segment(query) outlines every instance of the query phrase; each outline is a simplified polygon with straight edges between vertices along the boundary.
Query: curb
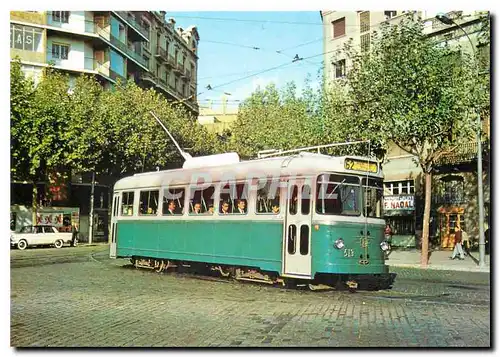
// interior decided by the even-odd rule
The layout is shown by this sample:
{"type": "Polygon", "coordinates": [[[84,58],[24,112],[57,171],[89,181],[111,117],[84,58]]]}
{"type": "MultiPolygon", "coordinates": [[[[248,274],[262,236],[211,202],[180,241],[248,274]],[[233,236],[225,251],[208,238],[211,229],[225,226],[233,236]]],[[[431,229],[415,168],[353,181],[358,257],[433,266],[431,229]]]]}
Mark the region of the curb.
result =
{"type": "Polygon", "coordinates": [[[480,272],[486,273],[490,273],[490,269],[489,267],[485,268],[476,267],[472,268],[468,267],[453,267],[438,265],[429,265],[425,268],[424,268],[419,264],[412,264],[396,263],[394,264],[386,264],[387,266],[392,267],[411,268],[415,269],[428,270],[434,270],[457,271],[480,272]]]}

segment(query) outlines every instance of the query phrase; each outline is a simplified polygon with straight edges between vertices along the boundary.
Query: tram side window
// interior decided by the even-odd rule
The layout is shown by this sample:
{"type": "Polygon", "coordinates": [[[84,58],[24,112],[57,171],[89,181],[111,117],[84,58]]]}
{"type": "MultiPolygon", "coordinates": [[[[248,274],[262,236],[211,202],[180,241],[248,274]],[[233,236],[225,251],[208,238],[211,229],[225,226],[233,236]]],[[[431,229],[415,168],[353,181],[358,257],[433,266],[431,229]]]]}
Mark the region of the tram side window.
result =
{"type": "Polygon", "coordinates": [[[162,215],[182,215],[184,211],[184,207],[185,189],[183,188],[167,188],[163,190],[162,215]]]}
{"type": "Polygon", "coordinates": [[[279,180],[268,180],[264,188],[259,188],[257,192],[256,209],[256,213],[261,214],[279,214],[280,210],[280,193],[279,180]]]}
{"type": "Polygon", "coordinates": [[[289,214],[294,215],[297,213],[298,197],[298,189],[297,185],[293,185],[290,189],[289,192],[290,196],[289,201],[289,214]]]}
{"type": "Polygon", "coordinates": [[[191,188],[190,203],[189,210],[190,214],[208,214],[210,215],[214,213],[214,197],[215,187],[211,185],[210,187],[202,189],[191,188]]]}
{"type": "Polygon", "coordinates": [[[247,208],[248,188],[246,184],[242,183],[235,184],[226,184],[221,187],[219,211],[221,215],[228,214],[247,214],[247,208]]]}
{"type": "Polygon", "coordinates": [[[380,218],[382,215],[382,205],[383,189],[383,185],[382,180],[378,179],[372,179],[362,178],[362,190],[365,210],[364,215],[368,217],[375,217],[380,218]]]}
{"type": "Polygon", "coordinates": [[[310,213],[311,192],[311,188],[309,185],[305,185],[302,187],[301,204],[301,214],[306,215],[310,213]]]}
{"type": "Polygon", "coordinates": [[[327,174],[323,174],[318,177],[317,184],[316,211],[318,214],[333,215],[359,216],[361,214],[360,209],[360,185],[359,178],[354,176],[327,174]]]}
{"type": "Polygon", "coordinates": [[[129,216],[133,215],[134,192],[123,192],[122,195],[122,205],[121,212],[123,216],[129,216]]]}
{"type": "Polygon", "coordinates": [[[158,210],[159,202],[158,204],[159,198],[159,190],[150,190],[146,191],[142,191],[140,192],[139,215],[156,215],[158,210]]]}

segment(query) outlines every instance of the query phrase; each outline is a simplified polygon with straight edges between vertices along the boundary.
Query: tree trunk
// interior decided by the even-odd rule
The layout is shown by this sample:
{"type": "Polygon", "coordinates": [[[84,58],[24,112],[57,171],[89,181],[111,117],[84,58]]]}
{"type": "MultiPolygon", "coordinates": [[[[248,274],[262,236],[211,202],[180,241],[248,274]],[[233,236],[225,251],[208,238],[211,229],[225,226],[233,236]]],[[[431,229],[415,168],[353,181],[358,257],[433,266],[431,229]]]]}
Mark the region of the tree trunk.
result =
{"type": "Polygon", "coordinates": [[[38,194],[37,185],[35,181],[36,180],[33,180],[32,195],[32,225],[36,225],[37,223],[37,198],[38,194]]]}
{"type": "Polygon", "coordinates": [[[424,208],[423,229],[421,241],[421,266],[425,268],[428,264],[428,258],[429,236],[430,215],[431,205],[431,187],[432,183],[431,181],[432,177],[432,173],[428,172],[425,172],[425,203],[424,208]]]}

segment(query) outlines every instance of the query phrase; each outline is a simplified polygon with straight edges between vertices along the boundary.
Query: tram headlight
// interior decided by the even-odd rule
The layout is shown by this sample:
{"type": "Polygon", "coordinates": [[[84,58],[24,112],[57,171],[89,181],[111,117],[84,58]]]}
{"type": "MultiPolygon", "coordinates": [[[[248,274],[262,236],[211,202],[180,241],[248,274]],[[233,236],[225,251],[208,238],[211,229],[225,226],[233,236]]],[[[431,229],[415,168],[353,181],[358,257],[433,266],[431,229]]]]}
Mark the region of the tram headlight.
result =
{"type": "Polygon", "coordinates": [[[335,248],[339,249],[343,249],[345,246],[344,240],[342,238],[338,238],[340,239],[337,239],[334,243],[335,248]]]}
{"type": "Polygon", "coordinates": [[[384,252],[390,249],[390,246],[388,242],[384,241],[380,243],[380,247],[384,252]]]}

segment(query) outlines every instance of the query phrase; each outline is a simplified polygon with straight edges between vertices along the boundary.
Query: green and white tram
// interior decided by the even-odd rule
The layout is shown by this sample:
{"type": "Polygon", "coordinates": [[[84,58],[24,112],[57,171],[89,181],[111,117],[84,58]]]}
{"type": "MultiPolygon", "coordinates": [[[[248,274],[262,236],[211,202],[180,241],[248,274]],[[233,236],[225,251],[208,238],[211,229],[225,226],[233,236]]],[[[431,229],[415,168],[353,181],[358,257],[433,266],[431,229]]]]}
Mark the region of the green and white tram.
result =
{"type": "Polygon", "coordinates": [[[345,283],[353,289],[362,278],[369,277],[390,285],[391,281],[385,261],[385,251],[390,247],[384,240],[384,222],[382,215],[383,174],[377,161],[351,156],[337,157],[301,151],[295,154],[240,162],[238,155],[233,153],[187,159],[182,169],[144,173],[121,179],[114,185],[110,256],[114,258],[129,258],[138,267],[147,267],[162,271],[181,266],[219,271],[221,275],[238,279],[277,283],[307,283],[311,286],[345,283]]]}

